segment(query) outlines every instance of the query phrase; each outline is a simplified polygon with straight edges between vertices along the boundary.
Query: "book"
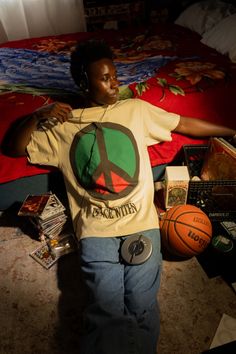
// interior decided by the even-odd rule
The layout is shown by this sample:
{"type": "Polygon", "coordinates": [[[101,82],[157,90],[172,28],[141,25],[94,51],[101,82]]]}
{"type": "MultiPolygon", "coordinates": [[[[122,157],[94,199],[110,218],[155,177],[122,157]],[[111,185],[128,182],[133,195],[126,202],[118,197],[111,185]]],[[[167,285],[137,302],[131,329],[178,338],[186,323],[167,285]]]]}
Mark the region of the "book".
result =
{"type": "Polygon", "coordinates": [[[236,180],[236,148],[231,144],[223,138],[214,137],[210,139],[208,150],[205,157],[201,171],[201,178],[203,181],[222,180],[236,180]]]}

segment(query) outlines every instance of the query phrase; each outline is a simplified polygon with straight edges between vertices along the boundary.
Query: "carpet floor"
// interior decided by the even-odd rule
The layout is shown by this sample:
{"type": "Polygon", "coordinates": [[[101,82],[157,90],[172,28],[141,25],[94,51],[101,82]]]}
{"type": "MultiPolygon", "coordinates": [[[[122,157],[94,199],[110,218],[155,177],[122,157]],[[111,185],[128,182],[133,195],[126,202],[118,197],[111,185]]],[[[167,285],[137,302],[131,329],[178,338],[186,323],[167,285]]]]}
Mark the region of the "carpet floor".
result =
{"type": "MultiPolygon", "coordinates": [[[[77,257],[75,253],[64,256],[48,270],[44,268],[28,254],[40,245],[31,226],[18,218],[12,213],[1,213],[0,220],[0,354],[78,354],[78,336],[81,326],[81,313],[83,308],[84,296],[80,284],[80,276],[77,257]]],[[[195,257],[187,260],[176,261],[164,260],[161,287],[158,295],[161,314],[161,330],[158,348],[158,354],[200,354],[205,350],[209,349],[223,314],[236,318],[236,294],[220,275],[210,279],[195,257]]]]}

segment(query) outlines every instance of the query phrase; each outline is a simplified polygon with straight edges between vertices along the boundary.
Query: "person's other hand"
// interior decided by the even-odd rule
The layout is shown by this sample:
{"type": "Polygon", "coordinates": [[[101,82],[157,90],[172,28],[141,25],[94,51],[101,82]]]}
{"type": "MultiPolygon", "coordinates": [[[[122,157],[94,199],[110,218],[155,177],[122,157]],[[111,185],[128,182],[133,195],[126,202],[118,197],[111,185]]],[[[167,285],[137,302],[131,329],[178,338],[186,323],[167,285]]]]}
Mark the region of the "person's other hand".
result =
{"type": "Polygon", "coordinates": [[[60,102],[55,102],[48,105],[40,107],[39,109],[34,112],[34,114],[37,118],[39,122],[41,122],[47,119],[51,119],[55,120],[55,118],[58,122],[63,123],[69,119],[70,117],[70,112],[72,111],[72,107],[68,104],[60,102]]]}

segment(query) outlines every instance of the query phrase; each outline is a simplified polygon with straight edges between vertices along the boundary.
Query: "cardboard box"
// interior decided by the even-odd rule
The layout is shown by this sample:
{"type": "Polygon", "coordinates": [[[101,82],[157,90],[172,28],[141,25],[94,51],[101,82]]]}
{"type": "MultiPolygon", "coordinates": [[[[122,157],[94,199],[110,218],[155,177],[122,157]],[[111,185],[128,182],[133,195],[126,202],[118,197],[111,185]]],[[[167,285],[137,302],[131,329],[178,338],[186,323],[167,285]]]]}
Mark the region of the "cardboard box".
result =
{"type": "Polygon", "coordinates": [[[189,180],[190,179],[187,166],[167,166],[165,172],[165,205],[166,209],[170,208],[177,205],[182,205],[186,204],[188,194],[188,190],[189,180]]]}

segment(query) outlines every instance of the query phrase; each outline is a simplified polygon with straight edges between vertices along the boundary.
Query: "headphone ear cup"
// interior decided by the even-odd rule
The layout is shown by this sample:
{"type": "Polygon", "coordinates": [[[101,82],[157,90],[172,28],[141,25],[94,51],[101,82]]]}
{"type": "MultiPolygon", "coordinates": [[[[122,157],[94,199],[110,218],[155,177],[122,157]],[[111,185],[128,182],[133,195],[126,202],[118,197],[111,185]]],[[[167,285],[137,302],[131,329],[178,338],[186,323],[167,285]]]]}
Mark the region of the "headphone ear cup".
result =
{"type": "Polygon", "coordinates": [[[87,92],[89,88],[89,84],[88,77],[86,71],[83,71],[81,74],[80,83],[80,87],[82,91],[87,92]]]}

